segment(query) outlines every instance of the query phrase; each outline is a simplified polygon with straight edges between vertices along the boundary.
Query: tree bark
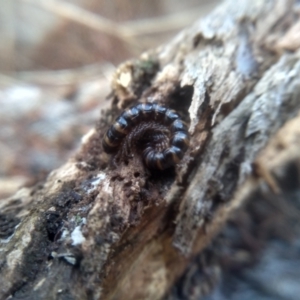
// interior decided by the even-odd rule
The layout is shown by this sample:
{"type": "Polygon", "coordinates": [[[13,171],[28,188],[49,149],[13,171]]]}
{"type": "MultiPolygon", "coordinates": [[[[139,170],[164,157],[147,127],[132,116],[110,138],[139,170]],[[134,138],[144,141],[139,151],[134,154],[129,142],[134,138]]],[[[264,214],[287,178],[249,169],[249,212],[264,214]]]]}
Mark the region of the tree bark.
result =
{"type": "Polygon", "coordinates": [[[140,59],[124,63],[118,68],[112,83],[112,109],[103,112],[97,126],[83,138],[81,148],[66,164],[50,173],[46,180],[32,187],[22,189],[14,196],[1,202],[0,231],[0,299],[162,299],[181,275],[196,254],[203,252],[232,216],[256,191],[261,182],[265,182],[268,195],[281,193],[276,174],[285,177],[287,164],[300,162],[299,144],[300,124],[300,55],[298,39],[299,15],[295,1],[281,0],[266,1],[246,0],[242,1],[226,1],[208,16],[182,32],[166,45],[142,55],[140,59]],[[136,156],[127,163],[123,162],[114,167],[109,156],[103,152],[101,140],[108,127],[123,109],[142,101],[157,102],[177,110],[189,124],[190,146],[182,161],[172,170],[153,173],[145,167],[140,157],[136,156]]]}

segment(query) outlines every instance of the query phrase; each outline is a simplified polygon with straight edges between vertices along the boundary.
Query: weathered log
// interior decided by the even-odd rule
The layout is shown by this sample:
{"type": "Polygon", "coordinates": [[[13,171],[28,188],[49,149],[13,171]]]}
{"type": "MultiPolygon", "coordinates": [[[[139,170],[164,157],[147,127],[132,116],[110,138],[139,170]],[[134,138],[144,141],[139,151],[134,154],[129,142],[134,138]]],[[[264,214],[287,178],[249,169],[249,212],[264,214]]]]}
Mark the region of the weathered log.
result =
{"type": "Polygon", "coordinates": [[[128,62],[119,67],[113,81],[113,99],[111,109],[103,113],[96,128],[84,137],[79,152],[60,168],[51,172],[46,180],[31,188],[23,188],[14,196],[0,203],[1,216],[0,299],[22,299],[161,299],[197,253],[203,251],[238,207],[242,205],[263,180],[268,184],[270,193],[280,193],[272,172],[292,161],[299,161],[299,129],[300,59],[299,44],[296,39],[298,16],[296,1],[271,0],[226,1],[206,18],[180,33],[174,40],[159,48],[143,55],[139,60],[128,62]],[[154,101],[177,110],[189,124],[191,144],[184,158],[175,168],[162,172],[154,172],[147,169],[138,154],[114,166],[110,156],[103,152],[101,140],[109,125],[121,110],[140,101],[154,101]]]}

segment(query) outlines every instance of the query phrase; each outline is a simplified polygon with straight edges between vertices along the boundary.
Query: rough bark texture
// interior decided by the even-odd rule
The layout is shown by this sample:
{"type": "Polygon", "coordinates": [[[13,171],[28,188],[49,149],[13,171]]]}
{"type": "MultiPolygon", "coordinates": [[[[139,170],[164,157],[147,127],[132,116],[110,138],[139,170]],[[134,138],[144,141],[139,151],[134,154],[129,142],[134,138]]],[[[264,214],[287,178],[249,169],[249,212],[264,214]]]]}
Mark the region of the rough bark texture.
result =
{"type": "MultiPolygon", "coordinates": [[[[275,0],[271,1],[245,0],[241,1],[227,1],[206,18],[179,34],[176,38],[160,48],[145,54],[138,60],[125,63],[119,67],[112,84],[113,92],[111,109],[103,112],[98,124],[83,140],[78,153],[59,169],[53,171],[45,181],[33,187],[21,189],[16,195],[0,203],[0,254],[0,299],[23,299],[162,299],[197,253],[206,253],[208,244],[214,248],[213,241],[224,225],[257,191],[263,181],[266,195],[280,194],[282,188],[278,181],[288,175],[288,165],[299,163],[300,129],[300,59],[299,44],[296,37],[299,15],[295,1],[275,0]],[[123,108],[144,100],[161,103],[177,110],[188,123],[191,136],[191,145],[183,160],[173,169],[163,172],[149,172],[137,155],[113,168],[111,158],[102,151],[101,140],[109,125],[123,108]]],[[[197,296],[207,294],[217,280],[220,272],[219,267],[203,257],[200,269],[210,268],[212,275],[197,296]]]]}

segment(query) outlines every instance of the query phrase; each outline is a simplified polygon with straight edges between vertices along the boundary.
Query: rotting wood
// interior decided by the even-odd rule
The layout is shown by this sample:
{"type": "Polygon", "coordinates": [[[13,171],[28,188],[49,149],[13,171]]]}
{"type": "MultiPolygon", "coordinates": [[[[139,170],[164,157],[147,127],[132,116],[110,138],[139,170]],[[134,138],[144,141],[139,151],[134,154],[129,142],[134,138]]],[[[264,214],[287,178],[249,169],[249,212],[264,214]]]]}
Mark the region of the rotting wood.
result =
{"type": "MultiPolygon", "coordinates": [[[[120,66],[113,81],[113,101],[111,110],[104,112],[97,126],[84,139],[78,153],[59,169],[53,171],[45,181],[31,188],[23,188],[16,195],[0,203],[1,219],[10,224],[20,220],[13,235],[9,234],[1,240],[0,274],[1,278],[0,298],[25,299],[161,299],[184,270],[194,254],[204,249],[233,212],[247,197],[245,186],[264,179],[274,188],[274,184],[263,174],[270,174],[272,168],[262,156],[256,160],[260,152],[285,123],[296,116],[300,108],[300,50],[286,45],[288,33],[291,44],[290,29],[296,24],[298,15],[295,1],[244,1],[227,1],[207,17],[181,33],[171,42],[142,56],[139,60],[128,62],[120,66]],[[110,165],[110,157],[102,151],[101,139],[109,125],[122,109],[140,101],[155,101],[178,110],[190,124],[191,146],[183,160],[174,171],[151,174],[144,166],[138,157],[134,157],[128,165],[122,163],[114,170],[110,165]],[[260,172],[254,172],[254,164],[261,166],[260,172]],[[294,50],[286,53],[285,48],[294,50]],[[16,220],[8,220],[13,215],[16,220]]],[[[287,140],[284,149],[294,149],[295,140],[287,140]]],[[[293,128],[289,134],[297,133],[293,128]]]]}

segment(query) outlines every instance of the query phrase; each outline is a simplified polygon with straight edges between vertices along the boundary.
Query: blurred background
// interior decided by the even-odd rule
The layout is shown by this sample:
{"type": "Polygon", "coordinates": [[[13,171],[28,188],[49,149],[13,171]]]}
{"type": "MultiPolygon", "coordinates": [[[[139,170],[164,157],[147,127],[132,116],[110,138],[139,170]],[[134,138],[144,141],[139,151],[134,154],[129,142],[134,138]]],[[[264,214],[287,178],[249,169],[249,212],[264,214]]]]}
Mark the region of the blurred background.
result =
{"type": "Polygon", "coordinates": [[[0,49],[0,199],[12,195],[20,186],[32,184],[45,176],[53,169],[62,165],[78,146],[81,138],[95,123],[102,109],[108,106],[109,102],[106,98],[110,91],[110,79],[118,64],[128,59],[137,57],[144,51],[168,42],[175,34],[212,10],[221,0],[88,0],[2,0],[0,6],[0,34],[1,38],[0,49]]]}

